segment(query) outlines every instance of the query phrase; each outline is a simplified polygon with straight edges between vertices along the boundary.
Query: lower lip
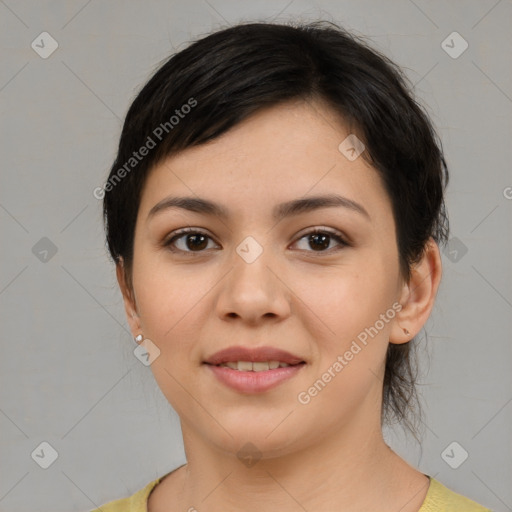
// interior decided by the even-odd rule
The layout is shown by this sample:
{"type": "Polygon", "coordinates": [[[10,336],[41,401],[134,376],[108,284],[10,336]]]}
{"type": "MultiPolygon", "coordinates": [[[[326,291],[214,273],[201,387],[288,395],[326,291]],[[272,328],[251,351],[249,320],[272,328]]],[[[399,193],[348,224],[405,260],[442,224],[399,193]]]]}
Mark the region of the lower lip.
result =
{"type": "Polygon", "coordinates": [[[305,366],[305,362],[300,364],[286,367],[260,371],[259,372],[234,370],[228,367],[224,367],[207,364],[207,366],[222,383],[235,390],[243,393],[254,394],[264,392],[275,387],[296,375],[305,366]]]}

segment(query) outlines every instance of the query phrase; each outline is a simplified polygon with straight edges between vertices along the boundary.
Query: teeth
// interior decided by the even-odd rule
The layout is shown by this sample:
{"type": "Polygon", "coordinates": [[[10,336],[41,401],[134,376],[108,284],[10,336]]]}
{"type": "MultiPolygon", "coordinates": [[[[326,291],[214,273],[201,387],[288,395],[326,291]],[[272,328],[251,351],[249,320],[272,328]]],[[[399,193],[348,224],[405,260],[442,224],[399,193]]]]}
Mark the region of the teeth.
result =
{"type": "Polygon", "coordinates": [[[251,362],[242,361],[238,361],[238,367],[237,369],[241,371],[249,371],[253,370],[253,363],[251,362]]]}
{"type": "Polygon", "coordinates": [[[269,370],[269,363],[267,362],[253,362],[252,365],[252,370],[256,372],[260,371],[269,370]]]}
{"type": "Polygon", "coordinates": [[[279,367],[287,367],[291,365],[283,362],[276,361],[258,362],[240,361],[234,362],[230,362],[222,363],[218,366],[225,367],[229,367],[229,368],[241,371],[255,371],[253,372],[265,371],[271,369],[275,369],[279,367]]]}

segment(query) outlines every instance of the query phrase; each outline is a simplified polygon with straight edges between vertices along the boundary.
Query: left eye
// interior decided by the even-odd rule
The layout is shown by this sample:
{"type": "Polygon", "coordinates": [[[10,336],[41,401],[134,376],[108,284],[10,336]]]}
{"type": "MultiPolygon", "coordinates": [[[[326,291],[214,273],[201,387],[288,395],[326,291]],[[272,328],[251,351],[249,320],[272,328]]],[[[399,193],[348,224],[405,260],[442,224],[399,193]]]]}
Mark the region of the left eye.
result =
{"type": "Polygon", "coordinates": [[[316,229],[308,233],[307,233],[300,238],[297,243],[306,238],[306,243],[311,247],[315,246],[321,249],[314,249],[313,253],[314,252],[328,252],[332,249],[329,248],[331,241],[336,241],[340,247],[338,249],[344,246],[348,245],[342,237],[336,233],[326,230],[316,229]]]}
{"type": "MultiPolygon", "coordinates": [[[[180,231],[163,243],[167,247],[174,252],[199,252],[212,247],[208,247],[208,240],[213,241],[209,235],[201,231],[192,228],[188,228],[180,231]],[[180,248],[178,242],[182,242],[180,248]]],[[[294,244],[297,244],[304,239],[309,246],[317,248],[310,252],[328,252],[332,250],[331,243],[333,240],[339,245],[338,249],[343,247],[349,245],[339,234],[323,229],[315,229],[301,236],[294,244]]]]}

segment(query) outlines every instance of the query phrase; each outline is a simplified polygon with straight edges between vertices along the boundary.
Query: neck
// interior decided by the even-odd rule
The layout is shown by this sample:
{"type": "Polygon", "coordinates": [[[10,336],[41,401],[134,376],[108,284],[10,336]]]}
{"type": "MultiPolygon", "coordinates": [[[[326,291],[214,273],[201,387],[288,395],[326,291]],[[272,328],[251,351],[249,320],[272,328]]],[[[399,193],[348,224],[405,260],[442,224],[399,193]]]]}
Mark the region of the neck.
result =
{"type": "Polygon", "coordinates": [[[387,446],[382,436],[380,425],[368,425],[363,429],[359,423],[357,429],[348,425],[329,436],[325,436],[303,449],[291,449],[287,455],[273,458],[262,458],[253,465],[245,465],[234,454],[225,452],[207,443],[192,430],[182,426],[188,463],[182,470],[180,480],[173,492],[175,498],[167,500],[167,505],[178,502],[181,510],[205,510],[212,512],[231,510],[241,510],[252,512],[277,508],[284,512],[301,510],[343,510],[358,511],[375,509],[377,502],[379,510],[400,510],[406,512],[419,510],[427,491],[428,479],[405,462],[387,446]]]}

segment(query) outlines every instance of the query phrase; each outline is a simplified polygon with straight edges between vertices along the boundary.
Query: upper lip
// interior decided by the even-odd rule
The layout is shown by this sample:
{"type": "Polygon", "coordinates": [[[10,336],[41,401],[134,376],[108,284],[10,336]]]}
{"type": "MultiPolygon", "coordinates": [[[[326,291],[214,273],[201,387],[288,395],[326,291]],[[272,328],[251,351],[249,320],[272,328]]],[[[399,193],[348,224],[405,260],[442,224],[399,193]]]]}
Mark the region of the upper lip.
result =
{"type": "Polygon", "coordinates": [[[302,358],[286,351],[267,346],[250,348],[241,346],[232,346],[217,352],[204,361],[206,364],[217,365],[228,362],[244,361],[253,362],[278,361],[292,365],[304,362],[302,358]]]}

